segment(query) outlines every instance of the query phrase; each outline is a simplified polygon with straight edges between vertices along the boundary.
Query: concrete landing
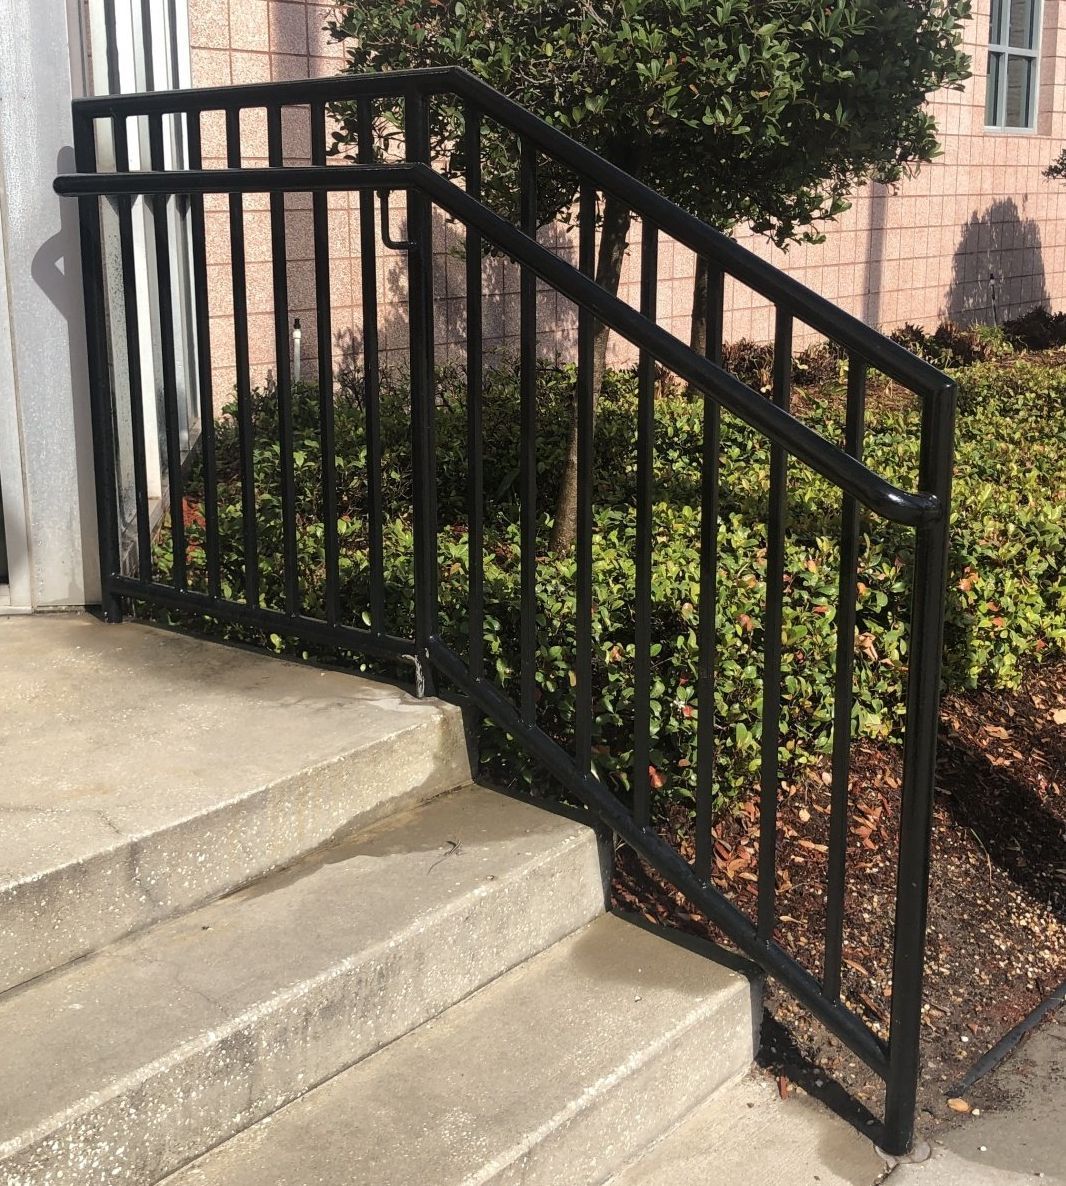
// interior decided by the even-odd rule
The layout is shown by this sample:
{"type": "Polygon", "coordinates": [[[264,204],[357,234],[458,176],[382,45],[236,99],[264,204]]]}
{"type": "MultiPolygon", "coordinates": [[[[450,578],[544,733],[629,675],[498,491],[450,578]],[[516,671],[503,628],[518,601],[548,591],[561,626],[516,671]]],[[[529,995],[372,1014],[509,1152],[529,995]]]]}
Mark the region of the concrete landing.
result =
{"type": "Polygon", "coordinates": [[[167,1186],[519,1186],[588,1186],[601,1181],[703,1098],[747,1070],[756,1043],[760,993],[746,975],[708,959],[709,949],[675,942],[617,917],[607,916],[506,975],[441,1016],[334,1079],[167,1180],[167,1186]]]}
{"type": "Polygon", "coordinates": [[[109,626],[85,615],[46,615],[0,620],[0,991],[55,968],[119,937],[248,883],[341,833],[468,781],[471,774],[460,711],[439,702],[423,702],[385,685],[135,624],[109,626]]]}

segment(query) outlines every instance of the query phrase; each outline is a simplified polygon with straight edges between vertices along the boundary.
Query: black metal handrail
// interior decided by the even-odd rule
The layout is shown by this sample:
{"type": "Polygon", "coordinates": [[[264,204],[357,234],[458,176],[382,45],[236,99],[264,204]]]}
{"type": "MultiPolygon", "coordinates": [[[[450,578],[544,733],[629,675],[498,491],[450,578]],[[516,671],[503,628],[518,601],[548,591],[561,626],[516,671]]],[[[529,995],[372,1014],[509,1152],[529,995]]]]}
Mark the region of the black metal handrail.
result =
{"type": "MultiPolygon", "coordinates": [[[[56,191],[79,197],[105,611],[120,621],[124,597],[294,635],[319,644],[413,660],[420,692],[431,692],[437,673],[459,690],[697,906],[887,1081],[884,1147],[901,1153],[912,1140],[918,1069],[922,973],[952,466],[954,387],[943,375],[460,70],[439,70],[80,100],[74,104],[77,174],[58,178],[56,191]],[[729,410],[770,442],[758,911],[752,922],[711,883],[710,816],[715,735],[713,710],[699,714],[696,860],[691,864],[651,828],[647,755],[650,691],[651,474],[656,362],[704,394],[704,429],[699,568],[698,703],[713,706],[720,415],[729,410]],[[109,372],[100,197],[117,207],[126,312],[138,303],[130,262],[132,203],[150,199],[160,287],[170,289],[166,198],[188,195],[194,227],[193,268],[202,399],[212,401],[203,201],[206,194],[229,194],[245,583],[242,597],[223,597],[220,579],[213,416],[202,416],[207,593],[188,587],[182,514],[169,517],[175,569],[170,584],[154,575],[146,515],[144,443],[133,433],[137,520],[136,573],[123,571],[118,536],[114,383],[109,372]],[[890,1034],[887,1044],[840,998],[859,513],[860,506],[916,532],[890,1034]],[[820,981],[776,941],[776,830],[786,483],[789,459],[803,463],[841,490],[842,505],[825,960],[820,981]],[[592,773],[592,328],[599,321],[639,348],[634,805],[632,812],[592,773]],[[576,709],[573,753],[539,727],[535,705],[536,517],[536,277],[578,307],[578,496],[576,709]],[[514,260],[520,269],[520,699],[514,705],[485,672],[481,402],[482,330],[481,253],[486,245],[514,260]],[[466,228],[469,422],[469,655],[466,661],[440,636],[434,428],[431,213],[437,207],[466,228]],[[385,630],[380,467],[375,191],[407,192],[409,285],[414,594],[414,638],[385,630]],[[335,190],[359,193],[369,515],[370,625],[365,629],[344,621],[339,592],[326,194],[335,190]],[[313,207],[326,586],[323,618],[304,614],[296,565],[291,376],[288,371],[285,192],[311,193],[313,207]],[[259,586],[242,200],[249,193],[270,194],[285,569],[283,610],[263,606],[259,586]],[[922,438],[917,491],[904,491],[862,463],[866,375],[874,366],[922,396],[922,438]],[[847,422],[843,449],[790,415],[791,342],[797,318],[842,344],[848,357],[847,422]],[[776,309],[773,391],[768,400],[721,368],[722,282],[727,272],[774,301],[776,309]],[[659,232],[693,248],[709,262],[709,347],[706,358],[661,328],[654,319],[659,232]],[[603,289],[592,277],[596,190],[610,191],[643,217],[640,311],[603,289]],[[536,243],[537,149],[574,168],[580,182],[578,268],[536,243]],[[480,202],[480,116],[509,125],[521,138],[520,225],[513,225],[480,202]],[[444,91],[468,104],[466,190],[431,168],[425,104],[444,91]],[[404,99],[406,162],[373,164],[371,99],[404,99]],[[359,164],[325,167],[325,106],[346,100],[358,106],[359,164]],[[297,104],[309,105],[313,165],[283,166],[280,113],[297,104]],[[257,106],[267,111],[270,168],[241,168],[240,112],[257,106]],[[202,168],[199,116],[214,109],[226,112],[228,169],[202,168]],[[185,116],[190,168],[163,170],[162,119],[185,116]],[[152,168],[129,171],[125,121],[147,116],[152,168]],[[96,123],[107,120],[115,140],[117,171],[97,172],[96,123]]],[[[169,505],[182,506],[169,292],[159,315],[169,505]]],[[[127,355],[137,355],[137,317],[125,316],[127,355]]]]}
{"type": "Polygon", "coordinates": [[[942,518],[943,506],[934,494],[908,493],[865,466],[852,455],[765,398],[590,279],[422,163],[376,165],[195,170],[61,176],[56,181],[57,192],[69,196],[112,197],[348,191],[412,188],[430,195],[436,204],[465,225],[474,227],[494,245],[637,346],[650,352],[659,363],[698,389],[711,391],[722,407],[772,440],[784,445],[792,455],[857,499],[862,505],[889,520],[912,526],[942,518]]]}

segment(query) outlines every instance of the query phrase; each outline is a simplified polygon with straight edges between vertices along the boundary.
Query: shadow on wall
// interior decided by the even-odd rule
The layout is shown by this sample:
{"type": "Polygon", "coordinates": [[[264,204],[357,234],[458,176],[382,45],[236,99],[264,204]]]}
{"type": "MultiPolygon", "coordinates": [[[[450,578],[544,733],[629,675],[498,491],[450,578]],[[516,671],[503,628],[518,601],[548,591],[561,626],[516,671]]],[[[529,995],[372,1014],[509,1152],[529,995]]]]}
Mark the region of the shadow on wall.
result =
{"type": "MultiPolygon", "coordinates": [[[[88,463],[92,456],[92,433],[88,383],[85,317],[81,287],[80,222],[77,202],[71,198],[59,198],[50,193],[48,203],[58,218],[57,232],[43,242],[32,257],[30,271],[33,282],[57,310],[67,329],[53,345],[60,348],[65,338],[67,349],[65,373],[70,376],[71,412],[77,458],[77,494],[80,507],[92,507],[95,501],[95,485],[92,466],[88,463]]],[[[82,571],[79,578],[72,572],[69,592],[55,599],[57,603],[76,605],[92,599],[99,584],[96,520],[93,514],[80,514],[80,523],[82,571]]],[[[64,145],[56,156],[56,176],[76,171],[74,149],[64,145]]]]}
{"type": "Polygon", "coordinates": [[[869,189],[868,202],[869,218],[861,317],[868,325],[877,328],[882,325],[882,298],[884,275],[884,260],[888,199],[891,190],[889,186],[878,182],[871,182],[869,189]]]}
{"type": "Polygon", "coordinates": [[[963,324],[1002,322],[1020,315],[1034,307],[1049,304],[1039,223],[1023,216],[1012,198],[995,201],[982,215],[975,211],[965,225],[953,258],[952,281],[945,295],[944,315],[963,324]]]}

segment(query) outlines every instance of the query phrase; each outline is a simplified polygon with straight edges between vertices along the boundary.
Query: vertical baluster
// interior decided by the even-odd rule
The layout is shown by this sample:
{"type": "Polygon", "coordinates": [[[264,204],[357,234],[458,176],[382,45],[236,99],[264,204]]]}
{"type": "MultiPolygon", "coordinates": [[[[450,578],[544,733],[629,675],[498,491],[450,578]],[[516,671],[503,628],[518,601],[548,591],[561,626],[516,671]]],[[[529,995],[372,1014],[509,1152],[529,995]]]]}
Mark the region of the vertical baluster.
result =
{"type": "MultiPolygon", "coordinates": [[[[536,568],[537,518],[536,445],[537,421],[536,398],[536,278],[528,268],[522,268],[520,278],[520,482],[521,593],[520,649],[521,657],[521,715],[526,724],[536,723],[535,674],[537,636],[536,613],[536,568]]],[[[532,145],[523,139],[520,152],[520,223],[524,232],[532,237],[536,234],[537,184],[535,152],[532,145]]]]}
{"type": "MultiPolygon", "coordinates": [[[[637,471],[635,606],[634,725],[633,793],[635,819],[643,826],[650,824],[651,706],[652,679],[651,674],[652,521],[654,492],[655,390],[655,359],[645,350],[641,350],[638,362],[637,471]]],[[[640,311],[647,318],[655,322],[657,315],[658,256],[658,228],[646,219],[642,224],[640,294],[640,311]]]]}
{"type": "MultiPolygon", "coordinates": [[[[825,953],[823,968],[823,994],[833,999],[840,997],[851,745],[859,530],[859,505],[852,496],[845,494],[842,498],[834,703],[831,803],[829,835],[825,953]]],[[[867,368],[864,360],[852,354],[848,361],[848,371],[845,448],[848,453],[862,460],[867,368]]]]}
{"type": "MultiPolygon", "coordinates": [[[[274,191],[270,197],[272,271],[277,391],[281,479],[281,501],[283,528],[284,601],[286,613],[295,616],[300,607],[295,496],[292,377],[289,353],[289,319],[285,195],[274,191]]],[[[267,109],[268,158],[271,168],[284,167],[281,105],[274,104],[267,109]]]]}
{"type": "MultiPolygon", "coordinates": [[[[593,700],[592,677],[592,619],[593,605],[592,572],[595,399],[594,353],[596,322],[586,308],[578,307],[578,360],[576,398],[578,463],[577,467],[576,596],[576,712],[575,757],[582,774],[591,770],[593,700]]],[[[587,276],[593,276],[595,269],[595,238],[596,192],[587,182],[581,186],[579,202],[579,268],[587,276]]]]}
{"type": "Polygon", "coordinates": [[[919,1069],[922,992],[929,883],[930,843],[936,762],[952,486],[956,392],[953,382],[923,398],[919,488],[936,496],[941,508],[940,516],[916,529],[906,720],[900,814],[891,1011],[884,1148],[895,1155],[907,1151],[912,1141],[919,1069]]]}
{"type": "MultiPolygon", "coordinates": [[[[140,348],[139,318],[132,216],[134,198],[122,196],[116,198],[119,227],[124,317],[131,420],[138,563],[138,573],[141,580],[152,581],[151,531],[145,442],[144,393],[140,348]]],[[[116,164],[117,172],[129,172],[128,132],[126,118],[122,115],[113,121],[116,164]]]]}
{"type": "MultiPolygon", "coordinates": [[[[770,448],[770,479],[766,571],[766,596],[762,718],[759,869],[758,874],[758,934],[765,942],[772,939],[776,921],[776,842],[781,704],[781,685],[787,473],[787,454],[782,446],[775,444],[770,448]]],[[[776,312],[773,375],[773,399],[778,406],[787,411],[790,405],[793,325],[791,313],[779,308],[776,312]]]]}
{"type": "MultiPolygon", "coordinates": [[[[244,216],[242,194],[229,194],[231,273],[234,325],[237,402],[238,442],[240,457],[245,601],[252,607],[259,607],[259,565],[257,549],[256,497],[254,467],[254,429],[251,403],[244,216]]],[[[227,158],[228,167],[241,168],[240,108],[231,108],[226,110],[227,158]]]]}
{"type": "MultiPolygon", "coordinates": [[[[335,625],[339,617],[339,553],[334,410],[334,388],[330,277],[330,256],[328,210],[328,195],[323,191],[315,191],[312,198],[315,277],[316,330],[318,373],[325,581],[324,596],[324,614],[328,625],[335,625]]],[[[314,102],[310,109],[312,165],[326,166],[325,106],[322,102],[314,102]]]]}
{"type": "MultiPolygon", "coordinates": [[[[367,439],[368,525],[370,579],[370,615],[372,629],[382,632],[386,629],[385,615],[383,521],[381,479],[380,373],[376,258],[377,242],[375,228],[373,191],[364,189],[359,194],[361,276],[363,319],[364,389],[367,439]]],[[[358,102],[358,162],[371,165],[374,161],[373,114],[370,100],[363,99],[358,102]]]]}
{"type": "MultiPolygon", "coordinates": [[[[156,270],[159,306],[159,325],[168,485],[173,556],[173,583],[179,589],[185,589],[187,584],[182,459],[176,371],[175,338],[169,231],[169,198],[163,194],[152,198],[156,270]]],[[[162,115],[149,115],[149,138],[151,166],[156,172],[165,168],[162,115]]]]}
{"type": "MultiPolygon", "coordinates": [[[[709,392],[704,392],[701,470],[701,508],[697,696],[697,764],[695,869],[700,876],[710,879],[712,864],[712,820],[715,786],[715,692],[717,649],[718,559],[718,525],[719,521],[721,412],[718,403],[709,392]]],[[[724,272],[708,263],[706,324],[707,328],[706,354],[717,365],[721,364],[724,309],[724,272]]]]}
{"type": "MultiPolygon", "coordinates": [[[[116,443],[114,431],[114,403],[108,367],[100,205],[97,197],[83,197],[78,200],[82,283],[87,329],[87,359],[93,442],[93,456],[103,611],[107,622],[122,622],[122,599],[111,591],[111,581],[120,575],[116,473],[116,443]]],[[[73,123],[75,166],[79,173],[97,173],[95,126],[93,118],[75,112],[73,123]]]]}
{"type": "MultiPolygon", "coordinates": [[[[428,198],[416,189],[408,191],[409,237],[413,245],[409,251],[410,355],[412,398],[412,454],[415,509],[415,636],[417,689],[420,695],[434,694],[433,670],[430,658],[430,645],[438,630],[438,574],[436,476],[434,434],[435,403],[433,350],[432,277],[433,255],[432,208],[428,198]]],[[[429,164],[429,149],[426,101],[422,94],[412,88],[405,98],[405,141],[408,160],[429,164]]]]}
{"type": "MultiPolygon", "coordinates": [[[[470,675],[476,680],[482,679],[484,669],[484,521],[483,460],[483,336],[482,243],[480,233],[467,226],[465,245],[467,344],[467,392],[469,488],[468,495],[469,646],[468,663],[470,675]]],[[[466,191],[474,199],[481,200],[481,113],[468,103],[465,112],[464,142],[466,191]]]]}
{"type": "MultiPolygon", "coordinates": [[[[207,588],[209,596],[218,597],[221,591],[214,403],[210,335],[210,314],[206,252],[206,233],[204,195],[191,195],[193,297],[195,308],[198,383],[200,395],[201,454],[204,479],[205,551],[207,571],[207,588]]],[[[190,169],[197,170],[203,168],[201,139],[200,112],[190,112],[188,118],[188,140],[190,169]]]]}

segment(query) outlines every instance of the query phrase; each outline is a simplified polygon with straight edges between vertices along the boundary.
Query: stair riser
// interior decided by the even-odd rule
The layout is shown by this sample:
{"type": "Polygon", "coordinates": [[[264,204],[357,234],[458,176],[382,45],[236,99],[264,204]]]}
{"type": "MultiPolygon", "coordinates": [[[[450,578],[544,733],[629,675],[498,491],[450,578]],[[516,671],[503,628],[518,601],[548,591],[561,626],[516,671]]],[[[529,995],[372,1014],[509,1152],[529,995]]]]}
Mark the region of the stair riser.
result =
{"type": "Polygon", "coordinates": [[[565,1182],[589,1186],[606,1181],[684,1118],[691,1110],[748,1071],[757,1052],[761,1004],[759,984],[738,980],[728,999],[695,1016],[656,1049],[643,1052],[634,1067],[621,1068],[616,1078],[575,1103],[571,1114],[557,1119],[524,1153],[474,1179],[479,1186],[552,1186],[565,1182]]]}
{"type": "Polygon", "coordinates": [[[604,910],[606,859],[591,831],[558,848],[545,859],[490,881],[374,950],[358,954],[333,974],[321,977],[181,1049],[115,1089],[77,1118],[55,1123],[0,1162],[0,1181],[6,1186],[37,1186],[44,1182],[76,1182],[80,1186],[154,1182],[333,1075],[395,1039],[599,915],[604,910]]]}
{"type": "Polygon", "coordinates": [[[469,781],[472,771],[461,711],[445,704],[434,710],[427,704],[415,723],[382,740],[250,792],[160,832],[137,838],[115,838],[115,844],[88,860],[62,866],[0,891],[0,993],[98,949],[117,939],[230,892],[330,841],[337,833],[364,826],[469,781]]]}
{"type": "Polygon", "coordinates": [[[385,1186],[503,1186],[588,1186],[605,1181],[704,1101],[748,1070],[755,1048],[760,994],[750,966],[723,967],[710,945],[675,941],[639,925],[607,915],[364,1061],[167,1179],[165,1186],[385,1186]]]}

